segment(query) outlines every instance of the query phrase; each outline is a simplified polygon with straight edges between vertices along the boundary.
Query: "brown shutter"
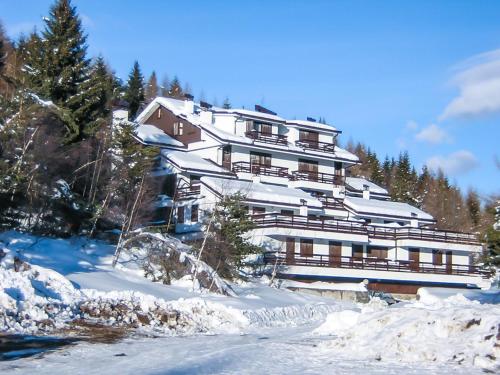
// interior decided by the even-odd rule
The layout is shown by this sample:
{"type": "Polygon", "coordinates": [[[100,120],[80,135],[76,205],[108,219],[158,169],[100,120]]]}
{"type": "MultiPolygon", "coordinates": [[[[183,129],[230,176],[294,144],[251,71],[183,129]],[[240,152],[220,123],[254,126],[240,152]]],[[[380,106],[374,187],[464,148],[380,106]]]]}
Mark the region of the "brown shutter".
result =
{"type": "Polygon", "coordinates": [[[441,252],[437,250],[433,250],[433,263],[434,265],[441,266],[443,263],[443,259],[442,254],[443,256],[442,252],[441,252]]]}
{"type": "Polygon", "coordinates": [[[329,244],[329,265],[333,267],[339,267],[341,264],[341,255],[342,257],[341,247],[342,243],[340,242],[330,241],[329,244]]]}
{"type": "Polygon", "coordinates": [[[418,248],[410,248],[409,251],[410,269],[414,271],[419,271],[420,265],[420,249],[418,248]]]}
{"type": "Polygon", "coordinates": [[[287,263],[291,263],[293,264],[295,256],[295,238],[291,237],[287,237],[289,238],[286,238],[286,259],[287,263]]]}
{"type": "Polygon", "coordinates": [[[311,239],[301,239],[300,242],[300,253],[301,257],[312,257],[313,255],[313,240],[311,239]]]}

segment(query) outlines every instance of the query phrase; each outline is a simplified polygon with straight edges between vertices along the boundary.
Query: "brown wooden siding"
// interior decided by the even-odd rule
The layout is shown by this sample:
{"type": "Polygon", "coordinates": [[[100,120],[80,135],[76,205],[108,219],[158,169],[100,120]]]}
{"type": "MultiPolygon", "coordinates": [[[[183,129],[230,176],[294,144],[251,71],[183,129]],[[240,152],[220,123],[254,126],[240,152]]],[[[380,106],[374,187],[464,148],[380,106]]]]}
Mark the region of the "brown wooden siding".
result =
{"type": "Polygon", "coordinates": [[[156,126],[170,136],[185,144],[196,142],[201,140],[201,130],[186,120],[174,114],[165,108],[161,106],[155,110],[145,122],[145,124],[156,126]],[[182,135],[176,135],[174,131],[174,123],[182,123],[182,135]]]}

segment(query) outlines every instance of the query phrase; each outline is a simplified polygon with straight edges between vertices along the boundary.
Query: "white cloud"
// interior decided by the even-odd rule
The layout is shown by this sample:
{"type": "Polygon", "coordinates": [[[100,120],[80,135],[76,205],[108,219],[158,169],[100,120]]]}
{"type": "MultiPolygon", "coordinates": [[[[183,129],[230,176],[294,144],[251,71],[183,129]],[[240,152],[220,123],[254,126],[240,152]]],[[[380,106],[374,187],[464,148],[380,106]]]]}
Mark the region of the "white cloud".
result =
{"type": "Polygon", "coordinates": [[[426,161],[426,164],[431,171],[437,172],[439,169],[450,175],[457,175],[464,174],[468,172],[477,167],[479,163],[477,159],[470,151],[465,150],[461,150],[450,154],[446,156],[437,155],[430,158],[426,161]]]}
{"type": "Polygon", "coordinates": [[[408,121],[406,125],[406,129],[412,131],[416,131],[418,129],[418,125],[416,121],[411,120],[409,121],[408,121]]]}
{"type": "Polygon", "coordinates": [[[434,124],[432,124],[427,127],[423,129],[415,135],[415,140],[425,142],[436,144],[442,143],[450,140],[450,138],[445,130],[434,124]]]}
{"type": "Polygon", "coordinates": [[[500,112],[500,49],[472,57],[465,62],[457,69],[458,71],[451,81],[451,83],[459,88],[459,95],[450,102],[441,114],[440,119],[445,119],[455,117],[471,117],[500,112]]]}

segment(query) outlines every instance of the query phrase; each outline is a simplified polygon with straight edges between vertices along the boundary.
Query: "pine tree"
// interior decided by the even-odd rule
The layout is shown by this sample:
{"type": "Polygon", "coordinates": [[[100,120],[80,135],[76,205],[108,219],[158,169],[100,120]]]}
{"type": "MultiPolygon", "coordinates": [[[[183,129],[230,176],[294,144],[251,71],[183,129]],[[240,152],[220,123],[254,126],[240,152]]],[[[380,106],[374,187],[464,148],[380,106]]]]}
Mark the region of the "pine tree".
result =
{"type": "Polygon", "coordinates": [[[176,75],[170,85],[168,95],[169,96],[173,98],[178,98],[178,99],[182,98],[184,94],[179,80],[176,75]]]}
{"type": "Polygon", "coordinates": [[[154,70],[148,80],[145,90],[145,99],[147,103],[149,103],[155,99],[158,95],[159,91],[156,74],[154,70]]]}
{"type": "Polygon", "coordinates": [[[129,104],[129,118],[134,119],[140,107],[144,100],[144,88],[143,77],[139,65],[139,64],[136,60],[128,79],[125,93],[124,98],[129,104]]]}
{"type": "Polygon", "coordinates": [[[397,164],[393,183],[392,184],[392,190],[391,195],[394,200],[402,202],[410,203],[414,203],[415,201],[413,194],[413,190],[416,182],[415,180],[415,176],[412,172],[409,157],[407,152],[405,152],[400,154],[397,164]]]}
{"type": "Polygon", "coordinates": [[[31,91],[40,95],[43,95],[42,90],[42,85],[44,81],[44,68],[45,62],[43,53],[44,49],[42,40],[36,32],[32,32],[26,40],[23,36],[19,39],[17,46],[17,53],[21,61],[22,61],[23,69],[21,69],[21,76],[20,80],[23,87],[31,91]]]}
{"type": "Polygon", "coordinates": [[[76,8],[72,6],[70,0],[58,0],[51,8],[49,17],[45,19],[45,29],[42,34],[43,38],[44,58],[45,62],[44,67],[44,81],[42,84],[42,93],[46,98],[50,98],[56,105],[65,104],[67,100],[79,93],[80,86],[88,77],[88,73],[89,61],[86,57],[86,37],[83,33],[81,22],[76,12],[76,8]]]}
{"type": "Polygon", "coordinates": [[[160,95],[163,97],[167,97],[169,92],[170,86],[170,81],[167,75],[164,75],[164,76],[161,83],[160,90],[160,95]]]}
{"type": "Polygon", "coordinates": [[[367,163],[369,167],[369,179],[376,184],[380,185],[384,185],[384,175],[380,165],[380,163],[377,157],[376,153],[369,153],[368,163],[367,163]]]}
{"type": "Polygon", "coordinates": [[[384,186],[388,187],[389,189],[391,186],[392,179],[392,175],[393,169],[392,171],[391,163],[388,156],[386,154],[382,168],[384,177],[384,186]]]}
{"type": "Polygon", "coordinates": [[[114,80],[107,68],[103,58],[98,57],[90,70],[90,76],[88,80],[84,82],[81,86],[82,95],[76,96],[73,100],[80,100],[78,108],[75,112],[75,116],[79,124],[81,124],[80,133],[84,136],[94,136],[98,130],[108,122],[108,116],[110,112],[110,103],[113,93],[113,88],[114,80]]]}
{"type": "Polygon", "coordinates": [[[469,217],[471,221],[472,228],[470,229],[477,228],[480,223],[481,213],[481,209],[480,200],[478,195],[476,191],[472,189],[469,189],[466,196],[466,204],[468,212],[469,217]]]}
{"type": "Polygon", "coordinates": [[[232,107],[228,97],[227,96],[224,100],[222,107],[222,108],[227,109],[231,109],[232,107]]]}

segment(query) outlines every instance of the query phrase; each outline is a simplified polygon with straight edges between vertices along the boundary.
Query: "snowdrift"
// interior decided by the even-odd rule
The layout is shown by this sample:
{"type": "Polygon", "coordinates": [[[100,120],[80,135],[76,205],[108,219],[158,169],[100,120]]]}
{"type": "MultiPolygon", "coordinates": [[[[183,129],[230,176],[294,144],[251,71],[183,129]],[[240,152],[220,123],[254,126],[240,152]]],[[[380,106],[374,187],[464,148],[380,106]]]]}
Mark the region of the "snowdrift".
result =
{"type": "Polygon", "coordinates": [[[360,309],[346,310],[330,314],[323,325],[314,331],[319,335],[332,335],[333,339],[320,344],[320,348],[353,358],[405,362],[452,362],[465,365],[472,365],[491,370],[500,370],[498,359],[500,355],[500,305],[484,304],[469,300],[461,295],[455,295],[443,300],[432,300],[432,303],[416,302],[396,305],[384,308],[380,306],[373,308],[370,304],[360,309]]]}
{"type": "MultiPolygon", "coordinates": [[[[0,259],[0,332],[33,334],[62,332],[74,322],[82,321],[141,330],[156,334],[183,335],[210,333],[239,333],[260,327],[283,326],[300,324],[323,320],[331,312],[340,309],[341,305],[334,302],[327,304],[316,298],[297,295],[288,291],[281,291],[265,286],[237,286],[239,297],[231,290],[232,297],[210,293],[205,290],[192,291],[192,281],[185,287],[166,285],[146,279],[132,256],[126,256],[116,269],[110,267],[112,247],[76,238],[67,240],[42,238],[12,232],[0,234],[0,241],[4,242],[2,259],[0,259]],[[92,284],[92,288],[81,287],[92,284]]],[[[225,282],[214,275],[214,281],[221,289],[226,287],[225,282]]],[[[196,260],[191,257],[188,265],[192,266],[196,260]]],[[[214,273],[210,268],[204,268],[207,273],[214,273]]]]}

